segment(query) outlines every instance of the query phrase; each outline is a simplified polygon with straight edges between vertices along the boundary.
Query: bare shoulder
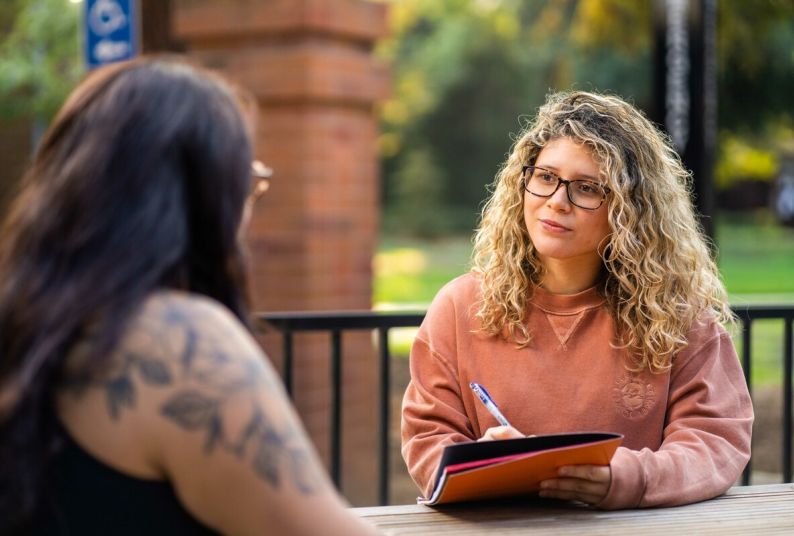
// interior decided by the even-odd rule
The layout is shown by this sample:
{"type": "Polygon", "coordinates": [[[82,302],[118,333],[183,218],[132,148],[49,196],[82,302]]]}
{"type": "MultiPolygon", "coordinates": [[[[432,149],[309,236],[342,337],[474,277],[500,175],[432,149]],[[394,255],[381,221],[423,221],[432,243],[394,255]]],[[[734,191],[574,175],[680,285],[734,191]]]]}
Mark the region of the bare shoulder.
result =
{"type": "Polygon", "coordinates": [[[245,349],[249,350],[237,356],[260,359],[261,352],[246,329],[234,315],[223,305],[207,297],[178,291],[161,291],[151,295],[143,304],[131,320],[122,344],[126,348],[132,349],[139,348],[161,354],[163,358],[185,358],[195,344],[200,343],[218,348],[233,347],[237,350],[245,349]]]}
{"type": "MultiPolygon", "coordinates": [[[[333,534],[355,534],[366,532],[363,525],[346,512],[319,463],[273,367],[246,328],[223,305],[203,297],[171,291],[152,294],[131,318],[121,342],[108,360],[110,364],[85,390],[91,402],[82,404],[80,417],[90,431],[102,428],[107,432],[93,441],[110,461],[124,460],[125,456],[142,459],[172,484],[181,502],[196,518],[225,533],[262,533],[271,530],[282,534],[317,533],[323,520],[334,520],[341,528],[333,534]],[[307,515],[308,509],[323,513],[317,518],[307,515]]],[[[117,467],[138,467],[117,463],[117,467]]]]}
{"type": "MultiPolygon", "coordinates": [[[[82,391],[87,387],[102,388],[106,393],[108,415],[114,420],[121,419],[125,410],[135,410],[140,399],[137,393],[142,389],[153,390],[150,394],[164,393],[168,390],[191,387],[190,392],[195,399],[195,389],[200,389],[208,396],[218,397],[245,388],[251,390],[267,388],[278,389],[278,380],[260,348],[246,329],[226,307],[208,298],[181,292],[160,291],[147,298],[129,321],[120,341],[101,369],[89,370],[66,385],[82,391]]],[[[67,363],[74,369],[80,370],[82,359],[87,353],[77,348],[67,363]]],[[[90,345],[90,339],[82,344],[90,345]]]]}
{"type": "MultiPolygon", "coordinates": [[[[276,488],[285,479],[301,493],[313,493],[316,483],[308,471],[306,445],[302,432],[293,419],[288,418],[291,414],[280,380],[260,348],[242,324],[223,305],[204,297],[176,292],[160,292],[149,298],[134,319],[116,357],[127,362],[124,368],[137,377],[128,379],[131,386],[138,383],[152,391],[157,391],[157,411],[165,427],[165,436],[188,434],[187,439],[200,444],[201,455],[211,457],[215,454],[235,459],[247,466],[265,483],[276,488]]],[[[128,398],[121,396],[114,404],[120,408],[128,398]]]]}
{"type": "Polygon", "coordinates": [[[124,368],[137,372],[140,382],[156,385],[160,382],[169,384],[192,385],[219,392],[236,391],[243,387],[277,387],[279,383],[262,350],[241,322],[224,305],[205,297],[176,291],[163,291],[152,295],[134,316],[114,357],[124,368]]]}

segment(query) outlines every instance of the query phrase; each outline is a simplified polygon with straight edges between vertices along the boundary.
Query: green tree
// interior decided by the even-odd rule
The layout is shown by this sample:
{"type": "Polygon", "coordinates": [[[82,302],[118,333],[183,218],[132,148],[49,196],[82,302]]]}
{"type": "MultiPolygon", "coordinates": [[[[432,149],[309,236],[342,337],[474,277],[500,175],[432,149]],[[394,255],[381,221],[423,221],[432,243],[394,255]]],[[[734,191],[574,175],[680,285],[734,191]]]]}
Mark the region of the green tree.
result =
{"type": "Polygon", "coordinates": [[[762,135],[771,125],[786,121],[790,126],[794,116],[791,95],[794,84],[794,2],[790,0],[748,2],[741,0],[722,0],[719,4],[720,23],[718,37],[720,100],[720,123],[722,127],[749,135],[762,135]]]}
{"type": "Polygon", "coordinates": [[[717,188],[728,188],[743,180],[772,180],[778,173],[781,155],[788,153],[794,154],[794,107],[792,107],[791,94],[794,83],[794,5],[792,0],[747,2],[739,0],[722,0],[719,5],[720,23],[718,37],[719,85],[719,111],[720,139],[716,172],[717,188]]]}
{"type": "Polygon", "coordinates": [[[64,0],[4,0],[0,12],[0,87],[0,117],[32,117],[46,122],[52,117],[83,72],[80,55],[78,24],[80,13],[80,5],[64,0]]]}
{"type": "MultiPolygon", "coordinates": [[[[387,230],[429,234],[428,220],[418,214],[427,209],[427,197],[421,189],[401,187],[409,170],[443,183],[433,190],[440,200],[432,218],[445,220],[436,231],[439,235],[450,228],[467,233],[477,222],[477,211],[495,174],[527,117],[532,117],[548,92],[572,88],[617,93],[646,111],[653,106],[653,1],[631,0],[391,0],[393,35],[379,51],[393,65],[395,89],[393,98],[382,107],[382,145],[385,183],[384,194],[387,230]],[[420,162],[432,162],[432,170],[422,171],[420,162]]],[[[721,185],[729,183],[734,170],[747,169],[748,162],[737,163],[724,152],[739,142],[748,147],[761,147],[773,156],[780,136],[791,138],[793,122],[790,94],[794,81],[794,3],[790,0],[722,0],[718,5],[719,119],[724,142],[719,163],[721,185]]],[[[767,166],[752,173],[770,173],[769,158],[755,158],[767,166]]]]}
{"type": "MultiPolygon", "coordinates": [[[[646,104],[649,100],[649,46],[634,46],[641,38],[634,35],[625,46],[615,47],[609,40],[593,41],[584,29],[592,18],[607,37],[613,34],[611,25],[627,23],[600,16],[599,6],[626,3],[615,0],[598,2],[515,0],[442,0],[435,2],[404,0],[392,3],[395,37],[384,45],[382,52],[394,65],[396,84],[395,97],[383,107],[384,191],[387,229],[418,234],[442,234],[451,230],[468,232],[476,225],[479,208],[496,173],[516,137],[550,90],[574,87],[617,92],[646,104]],[[427,197],[420,189],[401,187],[400,181],[410,181],[408,170],[423,174],[425,182],[432,178],[443,183],[434,190],[441,201],[435,208],[428,209],[427,197]],[[432,217],[445,223],[435,228],[428,228],[427,210],[433,211],[432,217]],[[418,164],[423,161],[433,162],[433,170],[423,171],[418,164]]],[[[636,18],[648,18],[642,23],[650,27],[649,11],[629,8],[621,10],[636,28],[636,18]]]]}

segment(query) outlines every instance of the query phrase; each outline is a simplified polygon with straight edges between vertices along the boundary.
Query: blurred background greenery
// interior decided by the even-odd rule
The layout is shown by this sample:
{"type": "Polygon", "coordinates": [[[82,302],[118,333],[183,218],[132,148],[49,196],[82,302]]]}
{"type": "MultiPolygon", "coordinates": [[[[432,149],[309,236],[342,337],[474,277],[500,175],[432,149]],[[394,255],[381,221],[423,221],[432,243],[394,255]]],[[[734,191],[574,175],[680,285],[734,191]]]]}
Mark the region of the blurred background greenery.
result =
{"type": "Polygon", "coordinates": [[[32,117],[43,123],[47,123],[60,106],[66,96],[84,73],[81,54],[81,40],[78,32],[81,8],[78,3],[66,0],[3,0],[0,4],[0,118],[32,117]]]}
{"type": "MultiPolygon", "coordinates": [[[[452,233],[471,233],[488,186],[521,129],[550,91],[572,88],[616,93],[647,111],[653,108],[653,1],[610,0],[392,0],[393,36],[381,45],[380,54],[394,66],[394,95],[383,107],[381,149],[383,153],[385,233],[437,238],[452,233]]],[[[721,0],[718,4],[719,145],[715,173],[719,203],[737,210],[761,208],[767,203],[766,194],[786,155],[794,150],[791,95],[794,88],[794,2],[763,0],[721,0]]]]}

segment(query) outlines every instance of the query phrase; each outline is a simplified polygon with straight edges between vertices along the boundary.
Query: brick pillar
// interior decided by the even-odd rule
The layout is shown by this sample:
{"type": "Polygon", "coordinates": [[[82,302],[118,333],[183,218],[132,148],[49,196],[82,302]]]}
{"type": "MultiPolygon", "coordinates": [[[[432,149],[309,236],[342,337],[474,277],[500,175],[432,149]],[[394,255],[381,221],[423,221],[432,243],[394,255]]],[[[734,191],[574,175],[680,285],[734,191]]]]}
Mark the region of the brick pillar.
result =
{"type": "MultiPolygon", "coordinates": [[[[275,170],[270,191],[258,201],[249,231],[254,309],[261,311],[367,309],[371,308],[372,278],[371,261],[376,247],[379,217],[379,175],[376,141],[378,130],[373,105],[386,96],[389,83],[387,70],[372,57],[373,43],[386,32],[386,5],[362,0],[176,0],[173,15],[174,37],[185,45],[190,55],[254,92],[259,104],[257,156],[275,170]]],[[[343,429],[342,490],[353,504],[373,504],[376,498],[377,363],[370,334],[343,337],[343,429]]],[[[295,338],[295,403],[320,453],[328,463],[329,421],[329,337],[318,335],[295,338]]],[[[275,365],[280,365],[280,348],[275,337],[262,340],[275,365]]]]}

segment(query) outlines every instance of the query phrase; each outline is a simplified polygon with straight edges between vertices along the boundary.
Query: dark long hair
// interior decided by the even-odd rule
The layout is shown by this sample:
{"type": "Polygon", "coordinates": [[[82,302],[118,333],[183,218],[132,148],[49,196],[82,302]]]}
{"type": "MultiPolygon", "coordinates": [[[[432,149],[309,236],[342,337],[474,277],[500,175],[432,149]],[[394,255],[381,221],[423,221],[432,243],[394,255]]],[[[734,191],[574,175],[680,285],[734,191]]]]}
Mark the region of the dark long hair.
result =
{"type": "Polygon", "coordinates": [[[46,134],[5,221],[0,240],[0,533],[32,512],[41,490],[42,479],[55,442],[54,393],[66,354],[89,326],[97,333],[88,365],[99,365],[114,348],[132,312],[156,288],[174,288],[204,294],[224,304],[245,324],[247,320],[245,269],[237,238],[244,203],[250,184],[251,141],[234,90],[215,75],[174,58],[144,58],[96,70],[70,95],[46,134]]]}

